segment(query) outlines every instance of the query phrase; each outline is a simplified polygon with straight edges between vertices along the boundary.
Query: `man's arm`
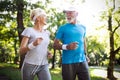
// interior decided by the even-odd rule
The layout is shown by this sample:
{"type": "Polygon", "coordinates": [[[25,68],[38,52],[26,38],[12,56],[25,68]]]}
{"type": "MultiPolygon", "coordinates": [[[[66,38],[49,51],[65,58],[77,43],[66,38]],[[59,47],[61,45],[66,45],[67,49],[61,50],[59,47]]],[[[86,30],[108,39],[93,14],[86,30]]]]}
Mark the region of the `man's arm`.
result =
{"type": "Polygon", "coordinates": [[[63,50],[73,50],[77,49],[78,45],[78,41],[77,43],[76,41],[68,44],[62,44],[60,40],[56,39],[54,41],[54,46],[53,44],[54,48],[54,49],[63,50]]]}
{"type": "Polygon", "coordinates": [[[90,61],[90,60],[87,55],[87,45],[86,38],[84,38],[84,46],[85,54],[88,64],[90,61]]]}
{"type": "Polygon", "coordinates": [[[56,39],[55,38],[53,46],[55,50],[56,49],[61,50],[62,48],[62,44],[60,40],[56,39]]]}
{"type": "Polygon", "coordinates": [[[86,56],[87,54],[87,45],[86,38],[84,38],[84,49],[86,56]]]}

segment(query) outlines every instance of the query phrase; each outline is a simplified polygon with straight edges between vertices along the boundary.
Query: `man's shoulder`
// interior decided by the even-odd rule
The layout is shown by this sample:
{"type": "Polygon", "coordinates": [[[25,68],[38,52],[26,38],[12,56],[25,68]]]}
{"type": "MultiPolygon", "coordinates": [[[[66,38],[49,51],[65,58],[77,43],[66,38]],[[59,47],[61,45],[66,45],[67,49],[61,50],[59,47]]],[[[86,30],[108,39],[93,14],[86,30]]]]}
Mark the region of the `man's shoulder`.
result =
{"type": "Polygon", "coordinates": [[[81,27],[86,27],[82,24],[76,24],[81,27]]]}
{"type": "Polygon", "coordinates": [[[67,23],[60,26],[59,25],[59,29],[63,29],[69,25],[67,24],[67,23]]]}
{"type": "Polygon", "coordinates": [[[83,28],[86,29],[86,28],[87,27],[82,24],[77,24],[78,26],[83,28]]]}
{"type": "Polygon", "coordinates": [[[68,23],[61,25],[61,27],[65,27],[69,25],[68,23]]]}

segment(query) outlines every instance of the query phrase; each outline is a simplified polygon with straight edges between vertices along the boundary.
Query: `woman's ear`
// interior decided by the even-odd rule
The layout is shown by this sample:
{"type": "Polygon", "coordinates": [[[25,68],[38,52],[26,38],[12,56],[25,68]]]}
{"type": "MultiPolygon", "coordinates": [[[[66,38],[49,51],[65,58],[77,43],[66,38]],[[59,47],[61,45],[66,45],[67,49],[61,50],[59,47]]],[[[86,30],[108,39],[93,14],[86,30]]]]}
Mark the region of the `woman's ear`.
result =
{"type": "Polygon", "coordinates": [[[46,20],[45,20],[44,16],[39,16],[36,18],[36,22],[39,22],[43,24],[46,24],[46,20]]]}

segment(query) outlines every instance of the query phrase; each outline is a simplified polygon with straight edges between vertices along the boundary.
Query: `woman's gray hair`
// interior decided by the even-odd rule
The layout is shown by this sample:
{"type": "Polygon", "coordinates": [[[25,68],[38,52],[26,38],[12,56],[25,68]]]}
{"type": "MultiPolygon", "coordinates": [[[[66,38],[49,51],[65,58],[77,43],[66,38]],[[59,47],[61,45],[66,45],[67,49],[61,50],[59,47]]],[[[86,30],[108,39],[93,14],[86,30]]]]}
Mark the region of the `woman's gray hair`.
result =
{"type": "Polygon", "coordinates": [[[35,21],[38,16],[42,16],[47,14],[46,13],[43,9],[39,8],[35,8],[37,9],[33,9],[31,12],[30,16],[31,20],[35,21]]]}

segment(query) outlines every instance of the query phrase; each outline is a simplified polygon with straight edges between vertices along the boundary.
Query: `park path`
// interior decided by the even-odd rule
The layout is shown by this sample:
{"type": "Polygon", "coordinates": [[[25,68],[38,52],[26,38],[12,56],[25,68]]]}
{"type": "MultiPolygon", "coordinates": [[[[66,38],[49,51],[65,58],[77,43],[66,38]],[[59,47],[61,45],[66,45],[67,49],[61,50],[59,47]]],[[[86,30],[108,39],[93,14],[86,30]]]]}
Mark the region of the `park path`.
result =
{"type": "MultiPolygon", "coordinates": [[[[107,70],[107,67],[103,67],[102,65],[102,67],[98,66],[90,66],[90,68],[93,68],[96,69],[94,68],[99,69],[107,70]]],[[[114,71],[120,72],[120,68],[114,68],[114,71]]]]}
{"type": "MultiPolygon", "coordinates": [[[[94,69],[92,73],[96,75],[97,76],[105,78],[107,77],[107,67],[94,66],[91,66],[89,67],[94,69]]],[[[114,68],[114,72],[115,70],[114,75],[115,77],[119,79],[116,80],[120,80],[120,68],[114,68]]]]}

